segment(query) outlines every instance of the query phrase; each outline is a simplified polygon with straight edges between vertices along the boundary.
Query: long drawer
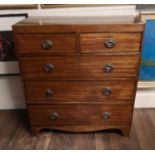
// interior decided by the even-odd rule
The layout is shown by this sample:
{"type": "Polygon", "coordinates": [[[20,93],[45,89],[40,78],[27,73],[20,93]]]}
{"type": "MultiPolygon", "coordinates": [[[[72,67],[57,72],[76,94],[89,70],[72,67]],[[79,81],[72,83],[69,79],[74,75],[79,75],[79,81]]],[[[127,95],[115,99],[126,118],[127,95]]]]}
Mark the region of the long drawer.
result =
{"type": "Polygon", "coordinates": [[[24,53],[47,54],[52,53],[56,54],[67,53],[75,53],[76,51],[76,35],[72,34],[18,34],[17,36],[16,34],[17,49],[18,53],[24,53]]]}
{"type": "Polygon", "coordinates": [[[136,80],[127,80],[115,81],[111,80],[111,81],[106,80],[104,81],[25,81],[26,97],[28,102],[35,104],[42,103],[50,103],[54,104],[56,102],[61,102],[58,104],[65,104],[68,102],[73,103],[86,102],[88,103],[101,102],[101,104],[106,103],[116,103],[123,102],[123,104],[131,103],[133,99],[136,80]]]}
{"type": "Polygon", "coordinates": [[[22,74],[25,78],[45,79],[49,79],[50,80],[53,78],[75,78],[73,79],[80,78],[101,78],[99,79],[114,77],[122,78],[123,77],[137,77],[137,72],[139,61],[139,57],[138,55],[130,56],[98,56],[88,56],[84,55],[86,56],[70,56],[66,57],[64,56],[32,57],[22,57],[20,58],[22,74]]]}
{"type": "Polygon", "coordinates": [[[128,105],[122,106],[124,105],[117,106],[93,105],[84,105],[80,104],[78,105],[58,105],[44,106],[40,105],[36,106],[31,105],[28,109],[31,122],[32,126],[49,125],[111,125],[128,125],[130,124],[131,112],[132,106],[128,105]]]}
{"type": "Polygon", "coordinates": [[[114,52],[131,52],[135,51],[139,52],[140,51],[141,33],[89,33],[87,34],[81,34],[80,39],[81,53],[97,53],[114,52]]]}

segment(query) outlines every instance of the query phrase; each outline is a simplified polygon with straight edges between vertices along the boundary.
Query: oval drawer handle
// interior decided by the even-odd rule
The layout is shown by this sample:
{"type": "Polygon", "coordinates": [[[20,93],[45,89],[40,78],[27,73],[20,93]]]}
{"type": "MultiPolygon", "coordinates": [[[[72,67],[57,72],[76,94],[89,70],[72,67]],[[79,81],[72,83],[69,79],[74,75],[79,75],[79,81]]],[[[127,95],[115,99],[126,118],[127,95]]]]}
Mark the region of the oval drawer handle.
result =
{"type": "Polygon", "coordinates": [[[103,94],[106,95],[110,95],[112,93],[112,89],[108,87],[103,89],[103,94]]]}
{"type": "Polygon", "coordinates": [[[53,46],[53,42],[50,40],[44,40],[41,45],[42,45],[42,48],[45,49],[49,49],[53,46]]]}
{"type": "Polygon", "coordinates": [[[103,68],[105,72],[109,73],[110,72],[113,70],[113,65],[109,63],[107,64],[105,64],[103,68]]]}
{"type": "Polygon", "coordinates": [[[46,64],[45,66],[44,64],[43,71],[48,73],[52,72],[54,68],[55,68],[53,64],[46,64]]]}
{"type": "Polygon", "coordinates": [[[102,115],[103,119],[107,120],[108,119],[110,118],[111,114],[108,112],[103,112],[102,115]]]}
{"type": "Polygon", "coordinates": [[[53,91],[54,90],[48,89],[45,94],[45,95],[48,99],[52,99],[50,98],[52,97],[54,93],[53,91]]]}
{"type": "Polygon", "coordinates": [[[59,118],[59,114],[56,112],[52,112],[54,113],[51,113],[49,117],[51,121],[52,120],[53,121],[58,119],[59,118]]]}
{"type": "Polygon", "coordinates": [[[108,38],[105,42],[105,47],[108,48],[112,48],[116,45],[116,41],[111,38],[108,38]]]}

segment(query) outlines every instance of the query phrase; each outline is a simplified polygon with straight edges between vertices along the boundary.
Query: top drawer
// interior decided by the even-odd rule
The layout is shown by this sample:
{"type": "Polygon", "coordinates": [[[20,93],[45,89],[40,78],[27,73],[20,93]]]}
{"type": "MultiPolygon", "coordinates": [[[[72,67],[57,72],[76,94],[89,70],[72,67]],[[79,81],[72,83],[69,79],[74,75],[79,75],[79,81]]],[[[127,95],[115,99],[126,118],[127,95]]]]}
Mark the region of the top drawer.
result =
{"type": "Polygon", "coordinates": [[[81,49],[81,53],[95,53],[112,52],[130,52],[134,51],[138,52],[140,50],[141,34],[139,33],[89,33],[87,34],[81,34],[80,39],[81,49]]]}
{"type": "Polygon", "coordinates": [[[17,51],[20,53],[55,53],[75,53],[76,51],[76,35],[72,34],[17,34],[16,37],[17,47],[17,51]]]}

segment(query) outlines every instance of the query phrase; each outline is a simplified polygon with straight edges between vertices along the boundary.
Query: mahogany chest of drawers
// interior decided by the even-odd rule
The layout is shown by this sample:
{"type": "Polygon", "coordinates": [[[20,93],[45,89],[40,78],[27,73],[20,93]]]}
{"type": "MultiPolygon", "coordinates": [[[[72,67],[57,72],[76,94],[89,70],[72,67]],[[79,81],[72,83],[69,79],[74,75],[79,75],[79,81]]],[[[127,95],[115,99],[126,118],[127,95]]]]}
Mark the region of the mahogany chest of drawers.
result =
{"type": "Polygon", "coordinates": [[[78,17],[74,18],[68,17],[32,17],[15,24],[13,27],[17,54],[21,72],[21,76],[24,83],[24,89],[27,106],[27,109],[31,127],[32,134],[35,135],[42,129],[50,129],[75,132],[85,132],[96,131],[106,129],[120,129],[124,135],[129,136],[132,119],[137,82],[141,51],[141,47],[144,25],[135,21],[120,21],[121,18],[115,19],[94,18],[78,17]]]}

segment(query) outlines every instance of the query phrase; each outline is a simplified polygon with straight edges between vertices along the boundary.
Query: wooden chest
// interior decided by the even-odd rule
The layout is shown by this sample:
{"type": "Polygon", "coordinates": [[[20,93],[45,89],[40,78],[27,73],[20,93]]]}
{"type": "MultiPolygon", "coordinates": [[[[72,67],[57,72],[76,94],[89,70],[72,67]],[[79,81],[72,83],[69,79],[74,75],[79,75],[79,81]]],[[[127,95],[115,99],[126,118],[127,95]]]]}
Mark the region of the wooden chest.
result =
{"type": "Polygon", "coordinates": [[[134,103],[140,59],[141,44],[143,35],[144,25],[135,21],[131,21],[125,20],[123,23],[120,18],[113,20],[115,18],[98,18],[78,17],[74,18],[68,17],[32,17],[15,24],[13,27],[18,58],[21,71],[21,76],[24,83],[24,89],[29,119],[30,121],[32,134],[35,135],[42,129],[50,129],[75,132],[83,132],[96,131],[106,129],[120,129],[124,135],[129,136],[132,119],[134,103]]]}

